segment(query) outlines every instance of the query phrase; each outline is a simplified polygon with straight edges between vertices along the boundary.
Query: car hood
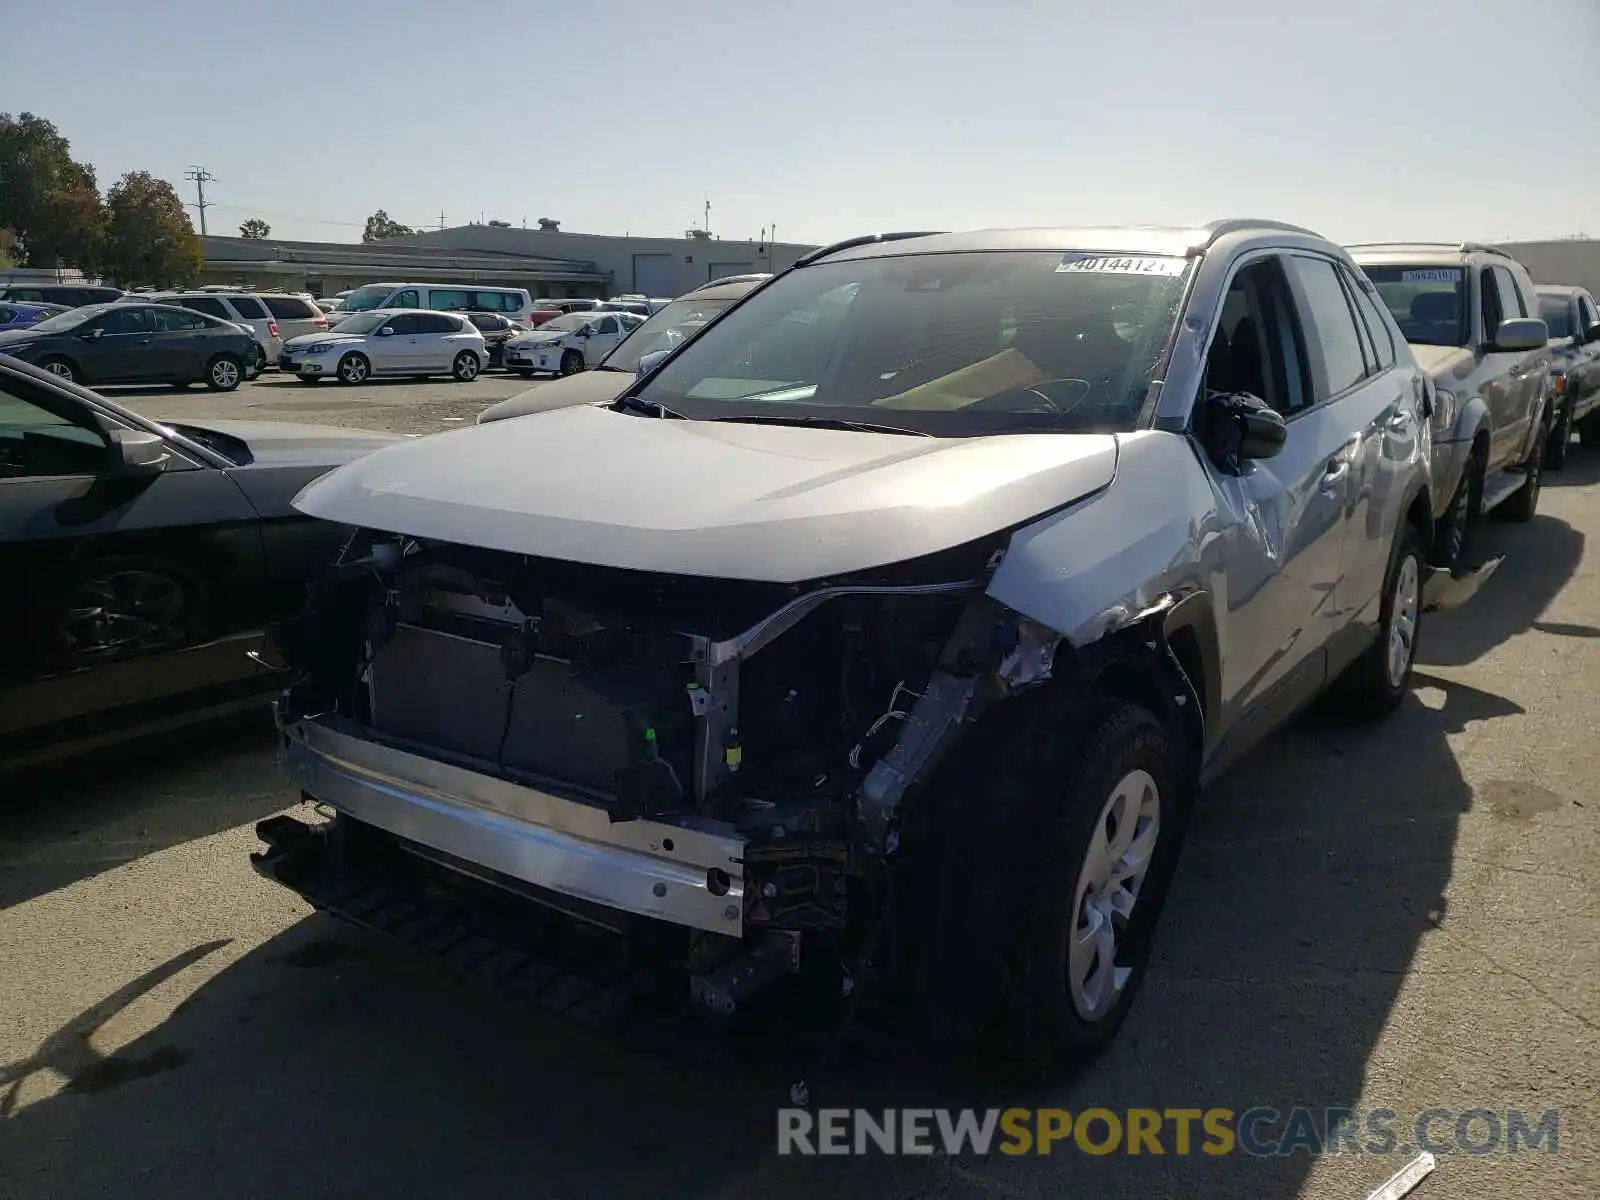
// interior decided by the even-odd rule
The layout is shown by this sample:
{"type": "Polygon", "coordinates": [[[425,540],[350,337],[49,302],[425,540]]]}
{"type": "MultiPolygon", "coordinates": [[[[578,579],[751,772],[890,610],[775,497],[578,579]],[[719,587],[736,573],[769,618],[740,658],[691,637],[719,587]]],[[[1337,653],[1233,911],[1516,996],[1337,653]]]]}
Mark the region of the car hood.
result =
{"type": "Polygon", "coordinates": [[[1440,386],[1450,387],[1453,379],[1463,377],[1470,372],[1475,363],[1475,358],[1471,351],[1463,347],[1411,344],[1411,350],[1420,367],[1429,373],[1440,386]]]}
{"type": "Polygon", "coordinates": [[[304,514],[343,523],[494,550],[635,570],[787,583],[810,580],[899,562],[972,542],[1071,503],[1111,484],[1118,444],[1112,435],[1030,434],[954,439],[765,425],[651,418],[580,405],[489,426],[474,426],[384,448],[314,482],[293,503],[304,514]]]}
{"type": "Polygon", "coordinates": [[[633,373],[622,371],[593,370],[564,377],[536,386],[491,406],[483,411],[477,419],[480,424],[517,416],[586,404],[600,404],[612,402],[637,378],[633,373]]]}
{"type": "Polygon", "coordinates": [[[357,429],[279,422],[234,420],[170,421],[155,417],[157,422],[207,445],[206,432],[221,435],[223,453],[234,456],[226,441],[244,442],[254,463],[260,465],[282,465],[299,464],[335,466],[349,462],[384,446],[409,439],[399,435],[357,429]]]}

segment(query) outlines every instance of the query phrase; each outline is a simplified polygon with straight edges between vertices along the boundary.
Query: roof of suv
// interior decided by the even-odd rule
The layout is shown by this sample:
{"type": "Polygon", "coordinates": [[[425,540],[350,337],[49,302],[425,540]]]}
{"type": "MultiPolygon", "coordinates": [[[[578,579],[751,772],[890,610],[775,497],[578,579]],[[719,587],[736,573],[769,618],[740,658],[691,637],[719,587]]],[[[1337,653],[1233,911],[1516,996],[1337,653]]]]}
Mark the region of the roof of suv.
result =
{"type": "Polygon", "coordinates": [[[1543,296],[1571,296],[1581,293],[1587,293],[1588,289],[1575,285],[1537,283],[1535,287],[1536,294],[1543,296]]]}
{"type": "Polygon", "coordinates": [[[678,299],[695,301],[708,300],[738,299],[744,296],[771,277],[763,275],[754,277],[740,277],[730,281],[720,281],[702,286],[684,295],[678,299]]]}
{"type": "Polygon", "coordinates": [[[1322,235],[1302,227],[1269,219],[1233,218],[1195,226],[1109,226],[994,229],[955,233],[916,232],[869,235],[826,246],[803,257],[797,266],[819,261],[877,257],[908,253],[937,253],[1020,250],[1094,250],[1115,253],[1185,256],[1204,250],[1226,235],[1276,232],[1323,240],[1322,235]]]}

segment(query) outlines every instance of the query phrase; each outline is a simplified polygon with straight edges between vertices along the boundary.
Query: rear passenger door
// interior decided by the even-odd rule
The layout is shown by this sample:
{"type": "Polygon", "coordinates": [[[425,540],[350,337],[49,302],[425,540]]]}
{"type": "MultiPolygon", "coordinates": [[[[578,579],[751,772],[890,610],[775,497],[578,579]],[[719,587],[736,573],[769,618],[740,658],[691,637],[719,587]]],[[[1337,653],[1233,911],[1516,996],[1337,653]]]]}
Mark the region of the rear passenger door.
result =
{"type": "Polygon", "coordinates": [[[460,331],[459,319],[443,313],[419,312],[409,315],[416,326],[415,343],[415,364],[429,372],[441,372],[450,370],[454,356],[460,346],[456,336],[460,331]]]}
{"type": "Polygon", "coordinates": [[[605,357],[621,340],[620,326],[616,314],[606,314],[594,323],[595,333],[584,345],[584,355],[587,363],[592,366],[605,357]]]}
{"type": "Polygon", "coordinates": [[[165,377],[181,380],[198,380],[204,378],[208,348],[204,332],[210,326],[201,315],[192,311],[173,307],[151,309],[153,348],[157,369],[165,377]]]}

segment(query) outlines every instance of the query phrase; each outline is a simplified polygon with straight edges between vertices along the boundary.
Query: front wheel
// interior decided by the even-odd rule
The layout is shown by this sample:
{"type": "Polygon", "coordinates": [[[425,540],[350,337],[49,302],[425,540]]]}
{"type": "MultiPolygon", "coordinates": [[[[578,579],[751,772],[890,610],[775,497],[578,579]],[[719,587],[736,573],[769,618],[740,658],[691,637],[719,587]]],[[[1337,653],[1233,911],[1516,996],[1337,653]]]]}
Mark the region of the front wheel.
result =
{"type": "Polygon", "coordinates": [[[1431,557],[1432,564],[1454,570],[1462,559],[1467,544],[1478,521],[1481,504],[1483,478],[1482,459],[1475,453],[1468,458],[1457,488],[1446,511],[1436,524],[1433,551],[1431,557]]]}
{"type": "Polygon", "coordinates": [[[481,368],[480,360],[476,354],[470,351],[462,351],[455,357],[452,368],[452,375],[455,380],[462,382],[469,382],[475,379],[480,372],[481,368]]]}
{"type": "Polygon", "coordinates": [[[62,358],[50,358],[45,360],[40,364],[43,369],[69,382],[77,382],[78,378],[73,364],[62,358]]]}
{"type": "Polygon", "coordinates": [[[568,350],[563,354],[560,364],[560,375],[569,376],[585,370],[585,361],[581,353],[575,350],[568,350]]]}
{"type": "Polygon", "coordinates": [[[352,352],[344,356],[337,366],[336,375],[340,383],[347,385],[358,385],[365,382],[370,374],[370,364],[364,355],[352,352]]]}
{"type": "Polygon", "coordinates": [[[1421,533],[1408,521],[1392,553],[1380,607],[1379,634],[1366,653],[1351,666],[1345,682],[1351,714],[1357,718],[1374,719],[1384,717],[1399,707],[1409,687],[1415,660],[1421,620],[1421,596],[1424,556],[1421,533]]]}
{"type": "Polygon", "coordinates": [[[215,356],[207,365],[205,382],[212,391],[227,392],[236,389],[241,381],[243,373],[243,369],[238,359],[231,355],[224,354],[215,356]]]}

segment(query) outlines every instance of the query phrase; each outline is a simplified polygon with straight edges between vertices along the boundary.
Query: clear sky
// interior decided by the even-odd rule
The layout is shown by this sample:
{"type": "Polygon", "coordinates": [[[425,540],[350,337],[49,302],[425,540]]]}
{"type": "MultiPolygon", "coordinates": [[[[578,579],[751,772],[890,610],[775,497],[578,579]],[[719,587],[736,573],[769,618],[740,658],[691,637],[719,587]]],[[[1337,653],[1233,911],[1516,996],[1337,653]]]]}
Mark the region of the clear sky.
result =
{"type": "Polygon", "coordinates": [[[54,121],[106,187],[127,169],[150,169],[194,199],[183,172],[192,163],[212,171],[210,231],[232,233],[246,216],[264,216],[278,237],[353,241],[376,207],[409,224],[557,217],[568,231],[673,235],[699,223],[709,195],[712,231],[731,239],[775,224],[781,240],[813,242],[879,229],[1098,223],[1181,223],[1237,214],[1295,220],[1342,241],[1401,237],[1527,239],[1600,231],[1600,0],[986,0],[804,0],[604,0],[566,4],[545,0],[157,0],[0,0],[0,111],[31,110],[54,121]]]}

